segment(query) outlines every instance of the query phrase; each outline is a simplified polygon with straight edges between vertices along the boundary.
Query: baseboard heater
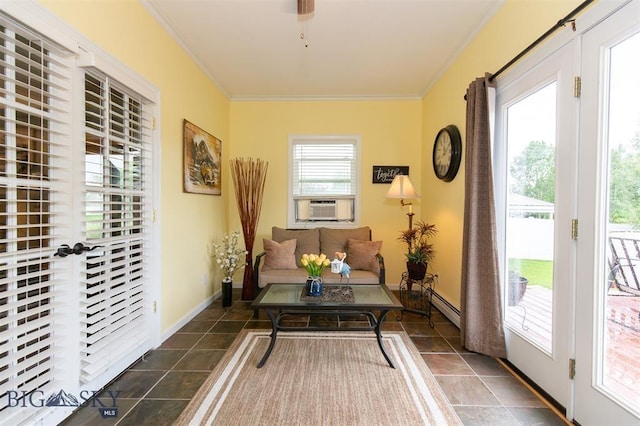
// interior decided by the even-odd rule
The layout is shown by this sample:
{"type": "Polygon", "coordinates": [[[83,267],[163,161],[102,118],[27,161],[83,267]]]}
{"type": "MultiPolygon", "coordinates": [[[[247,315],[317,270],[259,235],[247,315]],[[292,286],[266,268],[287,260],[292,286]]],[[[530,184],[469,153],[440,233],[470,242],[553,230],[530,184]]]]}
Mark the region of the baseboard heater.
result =
{"type": "MultiPolygon", "coordinates": [[[[435,291],[434,290],[432,300],[432,305],[454,324],[460,329],[460,310],[455,307],[435,291]]],[[[388,284],[389,287],[394,290],[399,290],[399,284],[388,284]]]]}
{"type": "Polygon", "coordinates": [[[446,317],[460,329],[460,311],[456,308],[434,290],[432,301],[433,306],[437,309],[446,317]]]}

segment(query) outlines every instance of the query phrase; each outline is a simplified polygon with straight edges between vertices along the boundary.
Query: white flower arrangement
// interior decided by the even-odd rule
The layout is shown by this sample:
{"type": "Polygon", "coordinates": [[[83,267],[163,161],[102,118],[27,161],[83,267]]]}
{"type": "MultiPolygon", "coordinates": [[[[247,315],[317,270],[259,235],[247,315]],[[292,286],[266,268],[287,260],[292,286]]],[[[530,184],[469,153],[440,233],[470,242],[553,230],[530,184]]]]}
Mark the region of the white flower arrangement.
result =
{"type": "Polygon", "coordinates": [[[235,231],[230,234],[225,233],[221,243],[213,243],[213,251],[212,256],[221,270],[224,276],[223,281],[230,282],[233,276],[236,271],[243,268],[246,264],[246,254],[248,253],[245,249],[237,248],[240,233],[239,231],[235,231]]]}

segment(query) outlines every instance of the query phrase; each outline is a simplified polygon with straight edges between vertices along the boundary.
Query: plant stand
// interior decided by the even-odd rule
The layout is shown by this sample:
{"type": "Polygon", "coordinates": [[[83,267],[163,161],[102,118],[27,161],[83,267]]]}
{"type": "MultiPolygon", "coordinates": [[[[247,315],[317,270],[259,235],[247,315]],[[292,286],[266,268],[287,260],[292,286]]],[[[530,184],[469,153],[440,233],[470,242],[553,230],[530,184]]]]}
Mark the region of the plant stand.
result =
{"type": "Polygon", "coordinates": [[[404,308],[401,312],[399,319],[401,321],[405,311],[415,313],[429,317],[429,324],[433,329],[434,325],[431,316],[434,279],[433,275],[427,273],[423,280],[414,280],[410,278],[406,272],[402,274],[399,288],[400,300],[404,308]]]}

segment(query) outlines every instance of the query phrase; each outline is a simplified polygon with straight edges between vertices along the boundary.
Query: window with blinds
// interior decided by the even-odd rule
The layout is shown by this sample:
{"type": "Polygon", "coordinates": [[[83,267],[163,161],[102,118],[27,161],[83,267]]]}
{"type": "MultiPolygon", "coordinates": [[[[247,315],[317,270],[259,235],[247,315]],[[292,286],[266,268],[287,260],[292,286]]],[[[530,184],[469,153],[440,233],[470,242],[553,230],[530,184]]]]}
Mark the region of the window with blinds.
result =
{"type": "Polygon", "coordinates": [[[87,72],[85,76],[85,198],[84,227],[86,240],[96,248],[87,254],[81,293],[82,334],[81,379],[86,383],[104,372],[113,361],[140,347],[148,347],[151,336],[145,305],[145,266],[149,260],[145,255],[149,247],[150,189],[151,137],[151,121],[143,99],[106,77],[96,73],[87,72]]]}
{"type": "Polygon", "coordinates": [[[290,140],[290,180],[289,227],[312,224],[319,225],[326,223],[354,224],[358,217],[356,208],[359,197],[359,138],[352,136],[292,136],[290,140]]]}
{"type": "Polygon", "coordinates": [[[68,181],[70,132],[69,122],[71,62],[58,48],[0,16],[0,418],[11,419],[17,424],[22,413],[8,407],[7,392],[17,392],[21,397],[18,405],[27,400],[34,391],[46,389],[55,378],[54,333],[59,324],[55,318],[55,301],[66,298],[52,260],[54,229],[64,227],[64,216],[59,213],[69,207],[69,198],[59,190],[68,181]]]}

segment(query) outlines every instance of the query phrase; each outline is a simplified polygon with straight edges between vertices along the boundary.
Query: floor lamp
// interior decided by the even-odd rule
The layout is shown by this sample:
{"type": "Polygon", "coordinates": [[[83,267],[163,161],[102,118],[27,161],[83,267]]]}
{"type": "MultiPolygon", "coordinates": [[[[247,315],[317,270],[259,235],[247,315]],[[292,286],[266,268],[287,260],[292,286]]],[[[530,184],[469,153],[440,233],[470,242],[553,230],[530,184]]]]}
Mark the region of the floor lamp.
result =
{"type": "Polygon", "coordinates": [[[415,190],[408,176],[406,175],[396,175],[393,180],[389,189],[386,195],[386,198],[399,199],[402,206],[409,205],[409,212],[407,213],[409,220],[409,229],[412,229],[412,221],[414,214],[412,210],[412,202],[406,203],[403,199],[410,199],[419,198],[419,196],[415,190]]]}

